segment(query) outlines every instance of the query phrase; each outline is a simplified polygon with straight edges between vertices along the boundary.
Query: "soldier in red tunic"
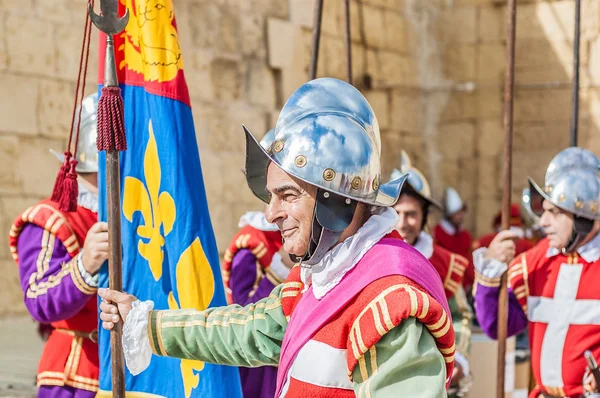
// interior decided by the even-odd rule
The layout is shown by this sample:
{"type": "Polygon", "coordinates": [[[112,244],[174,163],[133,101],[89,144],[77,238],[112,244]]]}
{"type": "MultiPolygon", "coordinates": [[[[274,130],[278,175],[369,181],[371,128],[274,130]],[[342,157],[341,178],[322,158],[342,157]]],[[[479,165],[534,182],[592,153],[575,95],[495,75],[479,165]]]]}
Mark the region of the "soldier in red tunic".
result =
{"type": "Polygon", "coordinates": [[[94,397],[98,388],[98,367],[96,279],[94,275],[108,256],[108,236],[106,223],[97,223],[97,168],[96,131],[97,93],[84,99],[82,103],[81,131],[77,154],[78,161],[77,168],[79,187],[78,206],[74,212],[63,212],[59,210],[57,204],[47,199],[24,211],[16,220],[10,231],[9,243],[13,256],[19,267],[20,279],[26,307],[35,320],[50,327],[51,331],[40,360],[37,377],[38,397],[66,398],[75,397],[94,397]]]}
{"type": "Polygon", "coordinates": [[[392,173],[392,179],[400,178],[404,174],[408,175],[407,181],[402,188],[400,198],[393,207],[399,216],[396,228],[406,242],[410,244],[429,260],[439,274],[443,284],[451,312],[456,338],[455,366],[452,381],[453,392],[459,390],[465,393],[468,388],[469,363],[472,310],[466,298],[466,294],[462,287],[463,277],[470,262],[466,258],[434,243],[433,237],[425,231],[428,215],[431,209],[441,210],[441,205],[432,198],[431,192],[427,179],[419,170],[412,166],[408,155],[402,150],[400,170],[395,169],[392,173]]]}
{"type": "Polygon", "coordinates": [[[475,299],[477,316],[484,332],[493,339],[496,335],[500,276],[508,270],[509,292],[508,334],[515,335],[529,325],[529,335],[531,350],[531,362],[536,386],[529,398],[558,397],[578,398],[585,392],[582,383],[586,369],[585,351],[590,350],[596,358],[600,356],[600,257],[600,161],[592,152],[573,146],[558,153],[547,168],[543,189],[530,179],[532,210],[541,217],[540,224],[548,235],[533,248],[515,257],[516,246],[513,240],[518,236],[512,231],[502,231],[493,240],[488,249],[482,248],[474,252],[474,262],[477,273],[475,299]]]}
{"type": "Polygon", "coordinates": [[[462,256],[468,259],[471,255],[472,235],[464,228],[464,222],[467,206],[458,193],[454,188],[448,187],[445,192],[444,199],[444,216],[436,226],[433,235],[435,243],[444,248],[462,256]]]}

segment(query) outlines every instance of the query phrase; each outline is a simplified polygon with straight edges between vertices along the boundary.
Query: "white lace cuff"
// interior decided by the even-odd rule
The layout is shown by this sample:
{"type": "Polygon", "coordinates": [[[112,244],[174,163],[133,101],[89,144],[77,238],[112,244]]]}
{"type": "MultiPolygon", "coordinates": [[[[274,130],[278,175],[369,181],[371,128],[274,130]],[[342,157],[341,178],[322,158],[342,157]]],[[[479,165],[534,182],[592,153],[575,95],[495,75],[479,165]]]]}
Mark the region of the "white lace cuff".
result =
{"type": "Polygon", "coordinates": [[[83,278],[86,284],[90,286],[90,287],[97,288],[98,286],[98,275],[91,275],[85,268],[82,261],[82,257],[83,251],[85,249],[82,249],[77,258],[77,266],[80,274],[83,278]]]}
{"type": "Polygon", "coordinates": [[[502,262],[495,259],[486,257],[488,249],[486,248],[479,248],[473,252],[473,258],[474,266],[478,273],[484,277],[490,279],[496,279],[501,277],[504,272],[508,269],[508,265],[502,262]]]}
{"type": "Polygon", "coordinates": [[[148,332],[148,314],[154,307],[154,302],[149,300],[143,302],[136,300],[133,304],[133,308],[129,313],[126,321],[123,327],[123,334],[122,338],[124,355],[127,367],[133,376],[137,375],[144,371],[149,366],[152,355],[148,332]]]}
{"type": "Polygon", "coordinates": [[[470,372],[469,363],[468,359],[462,354],[456,350],[454,358],[456,363],[457,363],[462,367],[463,373],[466,377],[470,372]]]}
{"type": "Polygon", "coordinates": [[[283,260],[280,254],[276,252],[273,256],[270,266],[270,268],[282,281],[286,280],[289,274],[290,270],[283,262],[283,260]]]}

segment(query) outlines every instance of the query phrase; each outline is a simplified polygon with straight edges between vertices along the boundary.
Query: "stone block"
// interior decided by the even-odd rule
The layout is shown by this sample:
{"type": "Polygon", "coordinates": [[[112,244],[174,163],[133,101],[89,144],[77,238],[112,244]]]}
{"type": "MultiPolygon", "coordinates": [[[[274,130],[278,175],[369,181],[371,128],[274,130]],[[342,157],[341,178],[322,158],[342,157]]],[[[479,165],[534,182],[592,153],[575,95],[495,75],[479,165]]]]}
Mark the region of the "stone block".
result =
{"type": "Polygon", "coordinates": [[[477,151],[479,156],[487,158],[495,157],[503,153],[504,147],[504,129],[502,119],[495,118],[497,119],[485,119],[480,121],[479,124],[477,140],[477,151]]]}
{"type": "Polygon", "coordinates": [[[290,20],[293,24],[301,26],[307,28],[312,29],[313,25],[314,11],[314,6],[315,0],[289,0],[290,20]]]}
{"type": "Polygon", "coordinates": [[[385,48],[392,51],[396,51],[402,53],[412,53],[414,50],[414,39],[412,35],[412,27],[404,17],[393,12],[385,11],[383,15],[385,32],[385,48]]]}
{"type": "Polygon", "coordinates": [[[418,83],[418,72],[415,61],[412,57],[402,56],[398,54],[385,51],[378,52],[379,65],[377,78],[375,80],[376,87],[386,87],[391,86],[395,87],[402,86],[415,87],[418,83]]]}
{"type": "Polygon", "coordinates": [[[210,48],[217,52],[230,52],[237,53],[240,49],[240,15],[239,10],[219,6],[210,2],[204,3],[191,2],[188,8],[188,12],[183,14],[192,21],[189,25],[191,30],[193,46],[200,48],[210,48]]]}
{"type": "Polygon", "coordinates": [[[345,41],[339,38],[327,37],[322,37],[321,39],[319,61],[318,76],[324,76],[347,80],[347,55],[345,41]]]}
{"type": "MultiPolygon", "coordinates": [[[[570,120],[546,122],[544,121],[515,123],[513,127],[513,150],[525,153],[529,152],[533,150],[538,151],[553,151],[559,148],[564,148],[569,146],[570,127],[570,120]]],[[[580,127],[584,127],[581,122],[580,120],[580,127]]]]}
{"type": "Polygon", "coordinates": [[[4,317],[8,316],[23,315],[27,314],[27,310],[23,302],[23,293],[20,288],[19,269],[12,260],[0,261],[0,269],[3,276],[0,280],[0,308],[0,316],[4,317]]]}
{"type": "Polygon", "coordinates": [[[590,83],[596,85],[600,84],[600,38],[596,38],[590,42],[590,48],[589,55],[590,53],[589,63],[587,67],[580,71],[581,74],[589,75],[590,79],[590,83]]]}
{"type": "Polygon", "coordinates": [[[274,72],[267,66],[265,60],[252,60],[247,63],[248,71],[246,76],[246,94],[247,100],[250,104],[255,105],[271,110],[276,107],[276,89],[274,72]]]}
{"type": "Polygon", "coordinates": [[[214,54],[211,50],[190,48],[190,51],[185,52],[185,67],[184,71],[190,95],[193,100],[212,101],[215,97],[215,88],[211,76],[211,64],[214,59],[214,54]]]}
{"type": "Polygon", "coordinates": [[[19,154],[15,162],[16,169],[16,176],[22,187],[22,193],[26,195],[46,197],[51,193],[60,163],[48,150],[53,149],[59,151],[64,148],[65,144],[64,140],[26,137],[20,137],[19,142],[19,154]]]}
{"type": "Polygon", "coordinates": [[[444,49],[444,68],[445,76],[449,79],[457,81],[466,81],[473,80],[476,76],[476,47],[473,45],[450,45],[444,49]]]}
{"type": "Polygon", "coordinates": [[[19,155],[19,141],[17,136],[13,135],[0,135],[0,158],[3,159],[3,167],[0,168],[0,193],[6,194],[7,193],[18,193],[21,189],[21,182],[18,177],[16,167],[14,166],[19,155]]]}
{"type": "Polygon", "coordinates": [[[484,45],[481,45],[477,54],[477,81],[480,83],[499,84],[503,84],[506,64],[506,47],[502,44],[488,44],[484,45]]]}
{"type": "MultiPolygon", "coordinates": [[[[46,67],[54,67],[53,72],[55,76],[65,80],[76,81],[78,76],[84,26],[84,21],[82,17],[81,21],[74,22],[71,24],[57,24],[53,32],[45,33],[54,37],[54,42],[57,43],[56,48],[56,59],[54,65],[46,67]]],[[[97,34],[98,30],[94,27],[91,31],[95,33],[95,42],[90,37],[90,51],[98,48],[98,39],[97,34]]],[[[98,64],[97,58],[89,57],[88,68],[98,64]]]]}
{"type": "Polygon", "coordinates": [[[537,148],[530,148],[525,151],[513,151],[512,178],[512,184],[514,188],[519,187],[518,191],[520,192],[524,188],[528,186],[528,177],[532,178],[540,184],[543,184],[546,169],[549,163],[558,151],[558,148],[562,149],[564,147],[556,147],[549,150],[537,150],[537,148]]]}
{"type": "Polygon", "coordinates": [[[290,94],[307,80],[307,73],[310,54],[311,43],[309,31],[303,31],[300,27],[289,22],[273,18],[269,18],[267,24],[268,59],[270,68],[281,69],[281,98],[287,98],[290,94]]]}
{"type": "MultiPolygon", "coordinates": [[[[497,156],[493,157],[480,157],[479,162],[479,171],[477,193],[478,200],[485,199],[497,199],[501,198],[502,180],[503,173],[502,168],[502,156],[497,156]]],[[[494,212],[498,211],[496,208],[494,212]]]]}
{"type": "Polygon", "coordinates": [[[390,118],[392,128],[415,133],[419,131],[422,127],[424,114],[424,105],[421,96],[412,92],[408,92],[394,91],[391,96],[390,118]]]}
{"type": "Polygon", "coordinates": [[[250,13],[241,18],[241,28],[240,26],[241,34],[241,50],[244,55],[249,57],[262,59],[266,58],[267,51],[266,46],[266,38],[265,34],[266,30],[265,23],[266,25],[265,18],[260,15],[250,13]]]}
{"type": "Polygon", "coordinates": [[[506,19],[504,7],[490,6],[483,6],[479,8],[479,23],[478,36],[481,43],[496,43],[505,41],[505,21],[506,19]]]}
{"type": "Polygon", "coordinates": [[[0,0],[0,9],[4,11],[10,11],[11,14],[22,15],[31,15],[31,10],[34,9],[33,4],[33,0],[0,0]]]}
{"type": "Polygon", "coordinates": [[[402,134],[396,130],[381,130],[381,138],[382,148],[381,155],[382,179],[387,182],[390,178],[392,170],[399,167],[400,163],[400,151],[406,147],[402,134]]]}
{"type": "MultiPolygon", "coordinates": [[[[1,40],[0,43],[0,71],[5,71],[8,67],[8,60],[6,44],[5,40],[1,40]]],[[[0,33],[1,31],[3,35],[5,31],[5,23],[6,17],[2,14],[0,14],[0,33]]]]}
{"type": "Polygon", "coordinates": [[[383,48],[386,43],[386,36],[384,28],[384,13],[382,9],[373,7],[367,5],[363,5],[363,17],[365,37],[367,46],[371,48],[383,48]]]}
{"type": "MultiPolygon", "coordinates": [[[[62,24],[69,23],[81,23],[83,33],[83,24],[87,15],[87,0],[65,0],[39,1],[27,0],[23,2],[20,13],[24,15],[36,15],[37,18],[62,24]],[[28,3],[33,3],[27,11],[22,8],[28,3]]],[[[99,14],[100,8],[97,2],[94,10],[99,14]]],[[[82,39],[82,33],[78,36],[82,39]]],[[[3,0],[11,2],[14,0],[3,0]]]]}
{"type": "Polygon", "coordinates": [[[484,118],[502,118],[503,112],[503,87],[498,87],[489,86],[487,87],[483,87],[477,90],[474,94],[476,98],[475,108],[479,117],[484,118]]]}
{"type": "Polygon", "coordinates": [[[453,123],[444,124],[438,127],[438,135],[434,141],[438,152],[443,159],[447,160],[463,158],[472,158],[475,154],[475,127],[473,123],[461,122],[453,123]]]}
{"type": "Polygon", "coordinates": [[[439,21],[437,25],[439,37],[442,42],[447,43],[474,44],[477,39],[477,7],[459,7],[455,6],[446,8],[441,11],[439,21]]]}
{"type": "Polygon", "coordinates": [[[475,119],[479,116],[477,113],[477,97],[476,92],[456,91],[447,92],[445,91],[427,93],[427,103],[430,108],[432,113],[436,114],[440,114],[439,119],[441,122],[460,121],[475,119]],[[435,108],[439,106],[441,110],[435,108]]]}
{"type": "Polygon", "coordinates": [[[196,130],[197,139],[201,150],[210,150],[216,153],[228,152],[245,154],[245,143],[242,125],[243,123],[252,132],[258,136],[262,136],[267,130],[267,119],[268,113],[257,108],[238,102],[225,106],[216,106],[206,105],[202,107],[196,107],[193,112],[196,130]]]}
{"type": "MultiPolygon", "coordinates": [[[[42,80],[40,83],[39,93],[45,93],[39,97],[38,104],[39,131],[42,136],[65,140],[67,140],[69,135],[72,120],[73,104],[75,92],[75,84],[62,82],[57,80],[42,80]]],[[[63,148],[53,148],[62,153],[63,148]]],[[[96,88],[92,86],[90,92],[96,91],[96,88]]]]}
{"type": "Polygon", "coordinates": [[[4,29],[7,54],[9,59],[9,69],[21,73],[29,73],[46,76],[54,76],[55,70],[57,59],[57,46],[52,33],[55,28],[54,24],[32,16],[28,17],[16,16],[12,16],[6,20],[5,31],[4,29]]]}
{"type": "Polygon", "coordinates": [[[569,120],[570,116],[571,92],[570,88],[553,88],[547,89],[515,90],[514,101],[514,118],[515,122],[528,121],[546,121],[569,120]]]}
{"type": "Polygon", "coordinates": [[[210,76],[213,87],[214,100],[226,102],[235,101],[240,98],[240,94],[242,90],[242,81],[243,79],[242,64],[235,60],[224,58],[214,58],[210,65],[210,76]]]}
{"type": "Polygon", "coordinates": [[[345,35],[345,27],[343,23],[343,5],[341,1],[324,1],[323,3],[321,33],[323,34],[338,37],[345,35]]]}
{"type": "Polygon", "coordinates": [[[37,99],[39,94],[39,83],[36,79],[10,74],[0,74],[0,86],[5,93],[10,93],[10,95],[0,96],[0,119],[2,123],[0,127],[0,131],[10,133],[14,133],[24,135],[34,135],[38,133],[37,114],[37,101],[32,99],[37,99]]]}
{"type": "MultiPolygon", "coordinates": [[[[459,174],[459,164],[458,160],[448,160],[440,162],[438,172],[440,176],[440,186],[435,188],[435,192],[438,194],[433,197],[439,200],[443,196],[439,193],[443,193],[443,189],[447,186],[458,187],[459,184],[463,177],[463,176],[459,174]]],[[[431,187],[432,191],[434,191],[434,187],[431,187]]]]}
{"type": "Polygon", "coordinates": [[[243,0],[239,2],[243,18],[251,12],[267,17],[272,17],[288,19],[290,15],[290,6],[288,0],[243,0]]]}
{"type": "Polygon", "coordinates": [[[381,129],[386,129],[390,128],[390,104],[391,104],[389,92],[385,90],[373,90],[365,93],[365,97],[373,109],[377,118],[379,125],[381,129]]]}

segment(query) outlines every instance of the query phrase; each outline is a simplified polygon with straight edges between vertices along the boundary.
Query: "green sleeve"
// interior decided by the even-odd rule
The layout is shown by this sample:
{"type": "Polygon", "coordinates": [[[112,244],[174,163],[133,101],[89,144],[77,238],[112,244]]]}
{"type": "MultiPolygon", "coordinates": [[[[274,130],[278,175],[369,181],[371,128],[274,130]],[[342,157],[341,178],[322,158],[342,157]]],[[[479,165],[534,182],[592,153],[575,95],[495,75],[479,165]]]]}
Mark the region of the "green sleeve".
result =
{"type": "Polygon", "coordinates": [[[450,308],[456,339],[456,352],[458,352],[468,360],[471,346],[471,325],[473,316],[473,312],[466,298],[466,295],[462,287],[459,287],[453,297],[448,302],[450,308]]]}
{"type": "Polygon", "coordinates": [[[151,347],[156,355],[198,360],[205,362],[236,366],[254,367],[268,365],[278,365],[282,340],[288,322],[282,310],[280,296],[283,285],[279,285],[272,292],[269,297],[244,307],[237,305],[213,308],[204,311],[178,310],[152,311],[149,316],[148,328],[151,347]]]}
{"type": "Polygon", "coordinates": [[[446,367],[444,359],[437,347],[434,339],[425,326],[413,318],[408,318],[389,332],[361,358],[353,370],[354,391],[357,397],[385,398],[414,397],[439,397],[446,396],[446,367]]]}

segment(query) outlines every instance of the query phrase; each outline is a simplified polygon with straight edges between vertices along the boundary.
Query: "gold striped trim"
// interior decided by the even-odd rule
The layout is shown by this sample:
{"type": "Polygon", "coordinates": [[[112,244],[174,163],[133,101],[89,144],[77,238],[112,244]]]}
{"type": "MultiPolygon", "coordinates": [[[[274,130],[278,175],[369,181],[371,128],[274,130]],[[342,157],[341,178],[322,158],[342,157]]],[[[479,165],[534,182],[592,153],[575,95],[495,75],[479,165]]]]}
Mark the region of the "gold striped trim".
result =
{"type": "Polygon", "coordinates": [[[369,350],[370,359],[370,363],[372,372],[372,376],[376,375],[378,371],[377,358],[376,346],[374,344],[369,350]]]}

